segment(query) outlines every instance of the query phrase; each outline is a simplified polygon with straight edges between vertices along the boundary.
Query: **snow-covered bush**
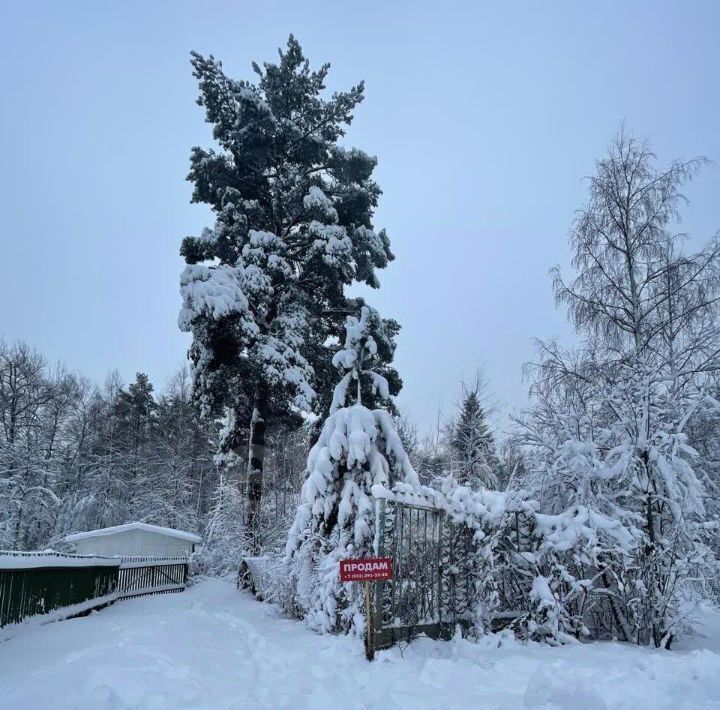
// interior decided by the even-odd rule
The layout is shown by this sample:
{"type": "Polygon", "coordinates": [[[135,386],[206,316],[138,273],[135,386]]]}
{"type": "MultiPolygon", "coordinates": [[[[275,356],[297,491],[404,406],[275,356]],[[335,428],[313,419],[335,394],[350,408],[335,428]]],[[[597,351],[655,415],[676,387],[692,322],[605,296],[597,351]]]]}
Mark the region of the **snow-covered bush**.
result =
{"type": "Polygon", "coordinates": [[[675,401],[662,378],[635,362],[616,368],[607,363],[601,370],[586,362],[577,364],[578,374],[594,373],[590,384],[566,383],[546,396],[524,423],[530,448],[528,471],[523,481],[547,516],[537,516],[546,540],[558,542],[562,534],[576,540],[564,550],[558,547],[558,563],[564,566],[563,577],[583,586],[575,591],[565,582],[557,582],[569,597],[569,614],[581,618],[592,638],[620,638],[658,645],[676,631],[681,619],[681,602],[692,589],[684,580],[713,578],[718,566],[712,547],[715,525],[706,513],[704,485],[695,472],[697,456],[681,426],[691,408],[703,408],[703,400],[675,401]],[[553,530],[548,520],[561,525],[553,530]]]}
{"type": "MultiPolygon", "coordinates": [[[[585,506],[576,505],[557,514],[541,513],[539,501],[526,490],[493,491],[485,489],[475,491],[449,477],[436,480],[437,488],[420,488],[427,503],[444,511],[446,524],[442,554],[443,602],[453,604],[444,616],[465,618],[473,636],[509,624],[521,638],[558,643],[587,636],[591,615],[606,608],[608,568],[614,571],[630,565],[631,555],[637,546],[637,531],[630,531],[619,521],[585,506]],[[473,546],[463,546],[462,537],[469,532],[472,536],[473,546]],[[456,584],[463,577],[470,579],[472,583],[456,584]]],[[[389,496],[402,501],[402,486],[397,484],[389,496]]]]}

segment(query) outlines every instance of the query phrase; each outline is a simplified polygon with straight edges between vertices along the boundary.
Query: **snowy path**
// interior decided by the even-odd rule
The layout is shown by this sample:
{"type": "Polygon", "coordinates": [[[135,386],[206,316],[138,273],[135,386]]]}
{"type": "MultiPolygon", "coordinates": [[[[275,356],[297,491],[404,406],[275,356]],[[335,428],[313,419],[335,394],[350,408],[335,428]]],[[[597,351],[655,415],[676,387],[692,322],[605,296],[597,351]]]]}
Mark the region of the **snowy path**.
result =
{"type": "Polygon", "coordinates": [[[0,645],[0,708],[30,710],[50,708],[94,709],[259,708],[444,708],[542,708],[596,710],[607,708],[694,708],[720,708],[720,652],[700,647],[668,653],[612,644],[597,644],[555,649],[511,643],[502,647],[472,645],[462,641],[447,643],[419,640],[401,653],[397,648],[381,654],[373,665],[365,663],[360,641],[345,638],[323,637],[308,632],[300,623],[279,618],[273,609],[237,592],[229,582],[206,579],[182,594],[160,596],[122,602],[89,617],[27,629],[0,645]]]}

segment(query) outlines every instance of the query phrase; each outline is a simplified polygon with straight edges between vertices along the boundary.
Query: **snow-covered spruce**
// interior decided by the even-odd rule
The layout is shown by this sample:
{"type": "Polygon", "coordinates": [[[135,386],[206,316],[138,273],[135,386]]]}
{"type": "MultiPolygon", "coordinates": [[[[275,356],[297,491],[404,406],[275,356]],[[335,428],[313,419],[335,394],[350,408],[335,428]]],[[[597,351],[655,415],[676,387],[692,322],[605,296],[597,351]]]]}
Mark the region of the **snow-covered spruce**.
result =
{"type": "Polygon", "coordinates": [[[483,487],[491,489],[497,488],[499,463],[495,450],[495,442],[487,421],[487,414],[481,403],[481,399],[484,382],[479,374],[473,383],[463,383],[463,392],[459,415],[450,427],[449,448],[452,457],[451,468],[455,478],[462,484],[475,488],[483,487]]]}
{"type": "Polygon", "coordinates": [[[364,305],[359,318],[347,317],[345,347],[334,356],[333,363],[338,369],[347,371],[335,389],[331,413],[325,422],[318,440],[308,456],[307,479],[302,488],[301,503],[289,535],[286,551],[297,588],[296,599],[308,624],[319,631],[362,632],[364,624],[357,585],[340,583],[339,562],[342,558],[370,556],[372,552],[375,510],[372,492],[374,485],[386,490],[398,481],[419,489],[419,480],[409,461],[395,428],[391,414],[383,408],[371,409],[363,405],[362,392],[366,387],[380,399],[389,397],[387,382],[372,369],[377,360],[377,345],[371,329],[381,321],[373,310],[364,305]]]}

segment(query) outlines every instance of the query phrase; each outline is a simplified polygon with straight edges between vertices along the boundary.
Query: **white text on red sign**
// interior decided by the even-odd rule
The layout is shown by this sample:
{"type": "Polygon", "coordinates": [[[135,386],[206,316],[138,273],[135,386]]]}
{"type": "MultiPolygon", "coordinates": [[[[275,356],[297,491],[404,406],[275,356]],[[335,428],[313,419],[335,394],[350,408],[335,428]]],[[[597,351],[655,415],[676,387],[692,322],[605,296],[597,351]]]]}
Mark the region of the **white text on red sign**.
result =
{"type": "Polygon", "coordinates": [[[354,559],[344,560],[340,562],[340,578],[342,582],[351,581],[363,581],[386,580],[392,578],[392,558],[365,558],[363,559],[354,559]]]}

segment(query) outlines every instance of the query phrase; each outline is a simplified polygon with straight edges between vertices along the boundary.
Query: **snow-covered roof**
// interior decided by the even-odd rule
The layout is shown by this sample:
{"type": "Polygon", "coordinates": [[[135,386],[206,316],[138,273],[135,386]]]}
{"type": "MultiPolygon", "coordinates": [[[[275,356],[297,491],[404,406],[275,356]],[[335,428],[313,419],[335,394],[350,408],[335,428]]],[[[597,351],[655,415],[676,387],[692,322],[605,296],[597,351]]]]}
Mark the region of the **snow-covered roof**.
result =
{"type": "Polygon", "coordinates": [[[115,526],[68,535],[64,538],[64,542],[74,542],[79,540],[115,534],[135,530],[140,530],[176,538],[184,540],[193,543],[199,543],[202,539],[197,535],[189,532],[158,526],[140,522],[133,522],[126,524],[115,526]]]}

